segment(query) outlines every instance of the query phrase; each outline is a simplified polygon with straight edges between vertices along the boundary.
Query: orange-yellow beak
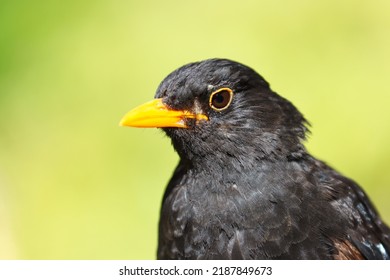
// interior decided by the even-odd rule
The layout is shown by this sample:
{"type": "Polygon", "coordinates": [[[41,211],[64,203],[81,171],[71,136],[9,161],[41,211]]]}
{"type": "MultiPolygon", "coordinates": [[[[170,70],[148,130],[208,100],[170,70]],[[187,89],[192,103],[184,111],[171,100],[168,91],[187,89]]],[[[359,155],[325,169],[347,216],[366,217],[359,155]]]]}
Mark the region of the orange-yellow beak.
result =
{"type": "Polygon", "coordinates": [[[201,114],[195,114],[191,112],[183,110],[174,110],[169,108],[162,102],[162,98],[158,99],[155,99],[149,102],[143,104],[137,107],[130,111],[124,116],[120,122],[120,126],[141,127],[145,128],[156,127],[171,127],[186,128],[187,126],[185,120],[189,118],[199,120],[208,120],[208,116],[201,114]]]}

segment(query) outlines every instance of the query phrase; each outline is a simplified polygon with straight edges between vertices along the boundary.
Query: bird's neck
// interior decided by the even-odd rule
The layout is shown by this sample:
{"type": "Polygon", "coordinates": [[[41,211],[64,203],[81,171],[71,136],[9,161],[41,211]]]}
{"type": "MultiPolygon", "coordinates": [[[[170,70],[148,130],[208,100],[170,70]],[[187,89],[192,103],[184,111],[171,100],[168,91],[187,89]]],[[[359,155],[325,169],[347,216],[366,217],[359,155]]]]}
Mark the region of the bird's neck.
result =
{"type": "Polygon", "coordinates": [[[211,170],[218,166],[225,168],[228,170],[238,170],[240,173],[255,167],[262,162],[276,162],[298,160],[302,158],[307,154],[306,150],[300,141],[296,142],[292,145],[291,141],[281,142],[277,145],[273,145],[262,143],[260,140],[248,139],[252,143],[247,143],[243,140],[239,145],[231,145],[208,146],[207,150],[203,144],[201,149],[196,146],[189,147],[179,143],[174,143],[174,147],[183,161],[187,162],[197,169],[211,170]],[[253,142],[257,142],[257,144],[253,146],[253,142]]]}

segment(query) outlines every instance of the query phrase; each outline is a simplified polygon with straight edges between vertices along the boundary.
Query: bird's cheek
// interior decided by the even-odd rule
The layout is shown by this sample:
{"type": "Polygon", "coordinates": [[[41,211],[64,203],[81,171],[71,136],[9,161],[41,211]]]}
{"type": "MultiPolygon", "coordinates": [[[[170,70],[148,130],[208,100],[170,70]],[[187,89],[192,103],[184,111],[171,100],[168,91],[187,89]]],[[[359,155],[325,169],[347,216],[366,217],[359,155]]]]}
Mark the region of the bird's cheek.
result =
{"type": "Polygon", "coordinates": [[[186,124],[186,129],[192,129],[204,127],[208,125],[209,121],[208,119],[200,118],[195,118],[191,117],[193,118],[187,118],[184,120],[185,126],[186,124]]]}

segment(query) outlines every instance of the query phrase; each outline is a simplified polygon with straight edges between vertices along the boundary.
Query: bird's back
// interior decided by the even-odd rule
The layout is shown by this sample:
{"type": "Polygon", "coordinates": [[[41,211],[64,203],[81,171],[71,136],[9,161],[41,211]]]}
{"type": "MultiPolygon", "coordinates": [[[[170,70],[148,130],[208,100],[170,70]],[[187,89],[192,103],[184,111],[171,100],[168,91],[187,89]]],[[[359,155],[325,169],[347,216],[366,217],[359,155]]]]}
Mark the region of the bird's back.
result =
{"type": "Polygon", "coordinates": [[[346,225],[345,238],[334,242],[334,247],[339,250],[335,252],[335,258],[348,259],[354,259],[358,258],[367,259],[390,259],[390,229],[382,220],[368,197],[360,186],[352,180],[343,176],[320,161],[316,161],[316,169],[313,174],[317,181],[317,184],[324,190],[324,195],[335,210],[342,215],[346,225]]]}

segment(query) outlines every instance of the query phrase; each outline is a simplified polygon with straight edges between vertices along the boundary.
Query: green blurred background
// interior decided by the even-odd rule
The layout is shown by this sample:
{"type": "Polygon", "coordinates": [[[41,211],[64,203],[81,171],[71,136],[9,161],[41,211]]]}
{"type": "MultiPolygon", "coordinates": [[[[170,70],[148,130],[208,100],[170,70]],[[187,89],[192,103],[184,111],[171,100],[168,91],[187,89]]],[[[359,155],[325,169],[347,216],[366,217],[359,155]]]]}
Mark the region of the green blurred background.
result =
{"type": "Polygon", "coordinates": [[[0,259],[154,259],[157,243],[157,227],[160,203],[165,186],[178,159],[166,137],[158,129],[134,129],[119,127],[118,122],[129,109],[152,98],[160,81],[174,69],[186,63],[213,57],[230,58],[251,66],[264,76],[276,91],[293,102],[312,123],[312,133],[306,146],[311,152],[363,186],[386,221],[390,223],[390,82],[390,2],[386,0],[341,1],[337,0],[315,1],[306,0],[284,1],[277,0],[229,1],[134,1],[118,0],[54,1],[1,0],[0,5],[0,259]]]}

